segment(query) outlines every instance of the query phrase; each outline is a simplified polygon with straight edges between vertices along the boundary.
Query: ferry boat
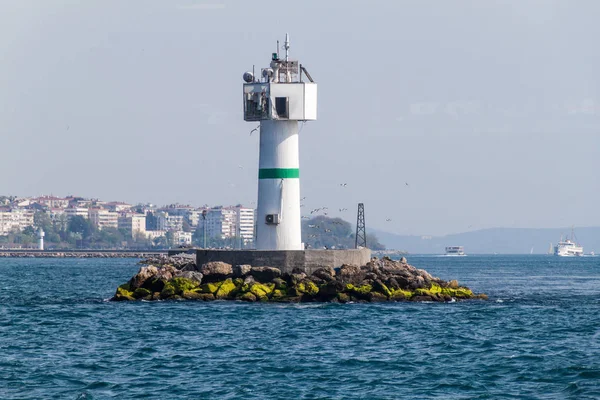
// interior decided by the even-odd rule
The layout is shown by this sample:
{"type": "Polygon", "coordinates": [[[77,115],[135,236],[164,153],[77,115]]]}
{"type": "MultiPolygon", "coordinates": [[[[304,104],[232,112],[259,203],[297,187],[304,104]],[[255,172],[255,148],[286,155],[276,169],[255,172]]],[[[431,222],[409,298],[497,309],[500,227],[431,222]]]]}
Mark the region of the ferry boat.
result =
{"type": "Polygon", "coordinates": [[[559,256],[565,257],[578,256],[583,256],[584,254],[583,247],[576,243],[573,228],[572,230],[571,237],[567,237],[563,242],[562,238],[554,249],[554,255],[559,256]]]}
{"type": "Polygon", "coordinates": [[[448,256],[465,256],[464,247],[462,246],[448,246],[446,247],[445,248],[445,255],[448,256]]]}

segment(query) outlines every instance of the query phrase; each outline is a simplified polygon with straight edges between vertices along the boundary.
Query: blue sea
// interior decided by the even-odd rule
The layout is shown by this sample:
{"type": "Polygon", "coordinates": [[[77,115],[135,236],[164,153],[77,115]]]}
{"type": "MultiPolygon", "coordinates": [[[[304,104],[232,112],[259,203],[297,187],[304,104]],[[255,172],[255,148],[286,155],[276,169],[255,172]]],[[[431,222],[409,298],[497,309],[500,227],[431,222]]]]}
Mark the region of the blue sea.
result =
{"type": "Polygon", "coordinates": [[[126,282],[138,269],[134,259],[0,259],[0,399],[448,399],[600,399],[600,257],[563,259],[549,256],[492,256],[455,257],[408,256],[409,262],[443,279],[457,279],[477,292],[487,293],[490,300],[444,303],[334,304],[252,304],[233,302],[152,302],[118,303],[108,302],[118,284],[126,282]]]}

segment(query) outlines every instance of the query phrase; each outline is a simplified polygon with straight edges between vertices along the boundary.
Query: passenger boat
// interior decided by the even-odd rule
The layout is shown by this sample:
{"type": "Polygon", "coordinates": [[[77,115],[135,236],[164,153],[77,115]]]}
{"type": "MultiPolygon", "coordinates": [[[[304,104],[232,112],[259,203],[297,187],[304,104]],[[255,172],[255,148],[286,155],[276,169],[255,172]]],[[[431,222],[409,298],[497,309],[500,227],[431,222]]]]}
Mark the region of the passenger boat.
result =
{"type": "Polygon", "coordinates": [[[445,255],[448,256],[466,256],[463,246],[449,246],[445,248],[445,255]]]}

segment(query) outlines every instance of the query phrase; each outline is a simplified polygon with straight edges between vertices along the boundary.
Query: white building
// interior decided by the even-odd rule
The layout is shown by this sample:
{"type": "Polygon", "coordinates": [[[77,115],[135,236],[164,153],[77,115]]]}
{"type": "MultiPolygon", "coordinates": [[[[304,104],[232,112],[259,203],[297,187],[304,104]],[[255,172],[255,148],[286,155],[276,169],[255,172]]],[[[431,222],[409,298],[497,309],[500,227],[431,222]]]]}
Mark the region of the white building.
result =
{"type": "Polygon", "coordinates": [[[42,196],[40,197],[31,199],[31,202],[43,205],[49,208],[67,208],[69,205],[69,199],[65,198],[61,198],[53,196],[42,196]]]}
{"type": "Polygon", "coordinates": [[[255,214],[255,210],[251,208],[247,208],[240,206],[236,206],[236,217],[237,232],[236,236],[241,238],[244,242],[245,245],[254,241],[255,214]]]}
{"type": "Polygon", "coordinates": [[[125,214],[118,217],[118,228],[127,230],[131,235],[133,238],[138,234],[146,235],[146,215],[142,214],[125,214]]]}
{"type": "Polygon", "coordinates": [[[0,236],[6,236],[12,231],[20,231],[20,215],[11,211],[0,211],[0,236]]]}
{"type": "Polygon", "coordinates": [[[183,216],[179,215],[171,215],[167,212],[157,212],[156,217],[157,224],[156,228],[157,230],[172,231],[183,231],[183,216]]]}
{"type": "Polygon", "coordinates": [[[88,212],[88,216],[91,222],[97,229],[101,230],[105,228],[118,228],[118,213],[102,209],[90,209],[88,212]]]}
{"type": "Polygon", "coordinates": [[[176,246],[187,246],[192,244],[192,233],[190,232],[176,231],[178,232],[173,232],[173,245],[176,246]]]}
{"type": "Polygon", "coordinates": [[[15,231],[20,232],[28,226],[33,226],[34,222],[34,210],[24,209],[18,209],[16,208],[9,211],[0,211],[0,236],[4,236],[8,235],[11,231],[15,231]]]}
{"type": "Polygon", "coordinates": [[[152,230],[147,230],[146,233],[147,238],[153,240],[157,238],[162,237],[166,235],[166,231],[152,230]]]}
{"type": "Polygon", "coordinates": [[[206,236],[209,238],[218,238],[223,239],[237,237],[242,238],[245,244],[252,242],[254,238],[254,227],[255,211],[251,208],[246,208],[239,205],[235,207],[215,207],[208,210],[205,221],[201,218],[199,222],[198,229],[204,229],[203,224],[206,223],[206,236]]]}
{"type": "Polygon", "coordinates": [[[64,211],[68,218],[71,218],[75,216],[81,216],[85,218],[89,218],[89,210],[88,208],[80,207],[71,207],[73,208],[68,208],[64,210],[64,211]]]}

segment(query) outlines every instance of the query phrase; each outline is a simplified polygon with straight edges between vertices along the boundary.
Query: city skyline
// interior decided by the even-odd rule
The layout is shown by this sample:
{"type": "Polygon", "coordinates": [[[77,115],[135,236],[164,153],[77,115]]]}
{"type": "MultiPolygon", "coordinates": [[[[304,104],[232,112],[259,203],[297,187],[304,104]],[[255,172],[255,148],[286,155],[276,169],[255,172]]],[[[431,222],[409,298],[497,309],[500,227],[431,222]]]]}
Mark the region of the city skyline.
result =
{"type": "Polygon", "coordinates": [[[584,1],[571,4],[559,1],[456,2],[305,2],[301,8],[279,3],[277,7],[258,7],[239,1],[133,1],[125,3],[90,1],[81,6],[58,0],[3,2],[0,18],[0,88],[0,122],[6,151],[0,161],[2,171],[15,171],[3,177],[2,192],[27,195],[75,191],[87,197],[116,198],[131,203],[251,204],[256,201],[258,138],[242,120],[241,75],[274,51],[276,42],[290,32],[292,58],[302,59],[320,88],[319,121],[304,124],[300,136],[301,195],[307,211],[327,206],[332,214],[354,223],[357,202],[365,202],[367,227],[400,234],[439,235],[495,227],[555,227],[600,225],[596,201],[600,194],[597,151],[600,146],[600,55],[593,50],[600,31],[594,17],[600,10],[598,2],[584,1]],[[250,20],[271,21],[269,26],[247,24],[250,20]]]}

